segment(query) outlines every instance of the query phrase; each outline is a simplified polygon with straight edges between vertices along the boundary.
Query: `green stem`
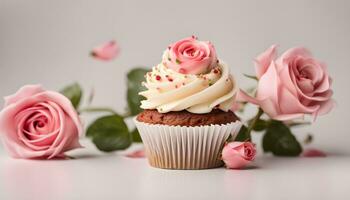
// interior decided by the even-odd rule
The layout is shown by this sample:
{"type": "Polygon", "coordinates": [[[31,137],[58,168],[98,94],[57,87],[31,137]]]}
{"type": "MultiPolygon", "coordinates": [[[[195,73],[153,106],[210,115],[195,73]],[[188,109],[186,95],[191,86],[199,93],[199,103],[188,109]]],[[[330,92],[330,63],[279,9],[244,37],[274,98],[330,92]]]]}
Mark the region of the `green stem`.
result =
{"type": "Polygon", "coordinates": [[[250,138],[251,132],[253,129],[256,123],[260,118],[264,112],[263,111],[260,107],[257,113],[253,119],[252,120],[247,129],[247,133],[249,136],[250,138]]]}

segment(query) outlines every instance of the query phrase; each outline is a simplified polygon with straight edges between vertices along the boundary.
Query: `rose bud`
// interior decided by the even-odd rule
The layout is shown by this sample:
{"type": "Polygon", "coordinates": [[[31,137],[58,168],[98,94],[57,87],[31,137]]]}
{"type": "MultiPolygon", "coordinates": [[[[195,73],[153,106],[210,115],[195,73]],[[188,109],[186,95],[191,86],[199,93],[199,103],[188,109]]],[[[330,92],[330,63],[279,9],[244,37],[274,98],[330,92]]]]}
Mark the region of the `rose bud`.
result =
{"type": "Polygon", "coordinates": [[[44,90],[40,85],[28,85],[23,87],[16,93],[5,98],[5,104],[3,109],[0,113],[0,136],[7,151],[12,157],[19,158],[26,158],[49,159],[57,157],[63,157],[65,152],[69,150],[81,147],[78,140],[79,136],[82,132],[82,125],[79,119],[78,115],[69,99],[57,92],[44,90]]]}
{"type": "Polygon", "coordinates": [[[224,162],[227,168],[233,169],[237,169],[242,168],[246,166],[252,161],[254,160],[256,153],[255,145],[253,143],[249,142],[230,142],[225,145],[222,152],[222,159],[224,162]]]}

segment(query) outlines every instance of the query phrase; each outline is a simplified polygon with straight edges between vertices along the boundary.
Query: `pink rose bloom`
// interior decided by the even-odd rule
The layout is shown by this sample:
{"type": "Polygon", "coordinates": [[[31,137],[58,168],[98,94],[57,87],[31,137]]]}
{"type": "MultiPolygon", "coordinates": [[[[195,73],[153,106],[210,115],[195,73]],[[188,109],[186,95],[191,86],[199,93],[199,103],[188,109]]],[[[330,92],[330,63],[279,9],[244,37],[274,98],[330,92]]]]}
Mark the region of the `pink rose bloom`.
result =
{"type": "Polygon", "coordinates": [[[225,145],[222,152],[222,159],[224,162],[227,168],[233,169],[237,169],[242,168],[246,166],[252,161],[254,160],[256,153],[255,145],[253,143],[249,142],[230,142],[225,145]]]}
{"type": "Polygon", "coordinates": [[[193,36],[188,38],[183,39],[175,43],[170,45],[168,49],[163,58],[163,62],[164,62],[166,66],[175,71],[184,74],[201,74],[209,71],[217,65],[217,58],[216,53],[214,47],[210,42],[206,41],[198,41],[196,37],[193,36]]]}
{"type": "Polygon", "coordinates": [[[6,149],[10,155],[16,158],[45,158],[50,159],[56,157],[62,157],[66,151],[81,147],[78,140],[79,136],[82,132],[82,125],[76,112],[69,99],[59,93],[45,90],[39,85],[28,85],[23,87],[16,93],[10,96],[5,97],[5,104],[3,109],[0,113],[0,136],[6,149]]]}
{"type": "Polygon", "coordinates": [[[255,63],[256,74],[259,81],[257,89],[256,98],[253,98],[241,91],[238,96],[238,99],[248,101],[261,107],[271,118],[284,121],[302,117],[306,114],[311,114],[315,118],[319,115],[328,113],[334,107],[334,101],[331,99],[333,92],[331,88],[331,79],[324,64],[312,57],[311,53],[306,48],[293,48],[288,50],[277,59],[276,46],[274,45],[256,58],[255,63]]]}
{"type": "Polygon", "coordinates": [[[100,60],[108,61],[114,59],[119,53],[119,48],[116,42],[114,41],[110,41],[97,47],[92,50],[91,55],[95,58],[99,59],[100,60]]]}

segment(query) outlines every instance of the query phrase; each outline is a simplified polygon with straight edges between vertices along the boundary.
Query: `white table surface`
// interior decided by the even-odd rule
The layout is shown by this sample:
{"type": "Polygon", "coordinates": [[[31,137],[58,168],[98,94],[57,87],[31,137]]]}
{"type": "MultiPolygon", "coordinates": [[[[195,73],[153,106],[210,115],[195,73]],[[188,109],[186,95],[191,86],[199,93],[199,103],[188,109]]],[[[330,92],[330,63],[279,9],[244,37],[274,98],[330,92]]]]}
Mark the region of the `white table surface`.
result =
{"type": "MultiPolygon", "coordinates": [[[[124,156],[125,152],[107,154],[99,153],[89,142],[84,141],[87,148],[73,151],[69,153],[77,159],[65,160],[51,160],[47,161],[11,159],[4,152],[0,151],[0,200],[15,199],[25,200],[29,199],[44,200],[57,199],[61,200],[68,199],[78,199],[82,200],[91,199],[119,199],[123,200],[128,199],[134,200],[141,199],[157,200],[170,199],[209,199],[213,200],[234,199],[263,199],[270,200],[274,199],[281,200],[291,199],[296,200],[309,199],[350,199],[350,156],[329,156],[325,158],[283,158],[261,155],[257,157],[254,168],[243,170],[227,170],[223,168],[204,170],[165,170],[153,168],[149,166],[146,159],[132,159],[124,156]]],[[[133,146],[134,149],[140,146],[133,146]]]]}

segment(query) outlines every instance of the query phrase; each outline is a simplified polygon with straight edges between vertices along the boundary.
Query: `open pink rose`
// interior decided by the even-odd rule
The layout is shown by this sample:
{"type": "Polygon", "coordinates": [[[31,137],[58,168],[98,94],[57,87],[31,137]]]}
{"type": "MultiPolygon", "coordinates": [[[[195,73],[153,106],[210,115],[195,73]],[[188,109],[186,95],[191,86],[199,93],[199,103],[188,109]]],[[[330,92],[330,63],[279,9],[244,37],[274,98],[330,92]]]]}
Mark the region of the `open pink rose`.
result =
{"type": "Polygon", "coordinates": [[[108,42],[103,44],[93,49],[91,53],[92,56],[97,59],[107,61],[114,59],[119,53],[119,47],[115,41],[110,41],[108,42]]]}
{"type": "Polygon", "coordinates": [[[246,166],[252,161],[254,160],[256,153],[255,145],[253,143],[249,142],[230,142],[225,145],[222,152],[222,159],[224,162],[227,168],[233,169],[237,169],[242,168],[246,166]]]}
{"type": "Polygon", "coordinates": [[[69,99],[59,93],[45,90],[39,85],[28,85],[23,87],[16,93],[5,98],[5,104],[3,109],[0,113],[0,135],[4,145],[9,154],[16,158],[45,158],[50,159],[56,157],[62,157],[64,152],[72,149],[81,147],[78,140],[80,132],[82,134],[82,125],[76,112],[69,99]]]}
{"type": "Polygon", "coordinates": [[[307,49],[301,47],[289,49],[277,59],[276,47],[275,44],[255,59],[256,74],[259,80],[257,89],[256,98],[252,98],[245,93],[241,91],[238,96],[238,100],[245,100],[258,105],[272,118],[278,120],[289,120],[302,117],[306,114],[311,114],[315,118],[319,115],[328,113],[334,105],[334,101],[331,99],[333,92],[331,89],[331,79],[324,64],[314,58],[307,49]]]}
{"type": "Polygon", "coordinates": [[[204,73],[210,70],[216,66],[217,60],[216,53],[214,47],[210,42],[206,41],[198,41],[196,37],[194,36],[187,38],[183,39],[175,43],[170,45],[164,57],[163,56],[163,61],[166,65],[168,67],[180,73],[187,74],[199,74],[204,73]]]}

